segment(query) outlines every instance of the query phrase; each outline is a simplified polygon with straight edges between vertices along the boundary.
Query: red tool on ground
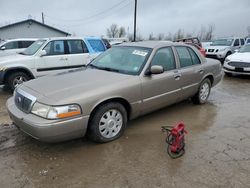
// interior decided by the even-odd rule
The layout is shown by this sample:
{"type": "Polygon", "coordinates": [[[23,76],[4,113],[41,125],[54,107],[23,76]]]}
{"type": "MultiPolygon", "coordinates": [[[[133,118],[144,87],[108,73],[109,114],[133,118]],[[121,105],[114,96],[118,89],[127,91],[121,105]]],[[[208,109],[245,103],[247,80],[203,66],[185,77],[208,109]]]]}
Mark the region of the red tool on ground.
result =
{"type": "Polygon", "coordinates": [[[177,124],[173,127],[167,126],[163,126],[162,129],[162,131],[167,133],[166,143],[168,144],[167,151],[170,157],[174,159],[182,156],[185,152],[185,142],[184,135],[187,134],[187,130],[186,132],[185,127],[184,122],[183,124],[182,122],[177,124]]]}

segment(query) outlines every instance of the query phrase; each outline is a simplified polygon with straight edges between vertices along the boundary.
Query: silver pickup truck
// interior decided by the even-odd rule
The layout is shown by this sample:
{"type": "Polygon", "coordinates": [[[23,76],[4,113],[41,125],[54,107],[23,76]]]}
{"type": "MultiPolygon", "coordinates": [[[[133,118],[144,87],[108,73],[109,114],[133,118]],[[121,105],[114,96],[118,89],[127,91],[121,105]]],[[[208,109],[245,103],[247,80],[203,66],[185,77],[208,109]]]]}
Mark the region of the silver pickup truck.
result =
{"type": "Polygon", "coordinates": [[[92,61],[87,67],[71,72],[53,76],[49,76],[26,82],[16,88],[13,96],[6,102],[10,117],[16,126],[26,133],[37,139],[48,142],[60,141],[79,137],[83,137],[86,133],[93,141],[100,142],[108,142],[120,137],[124,131],[129,120],[164,107],[171,104],[190,98],[196,103],[202,104],[206,102],[209,96],[211,87],[216,85],[222,79],[222,71],[220,62],[216,60],[204,58],[195,47],[183,44],[168,42],[145,42],[127,43],[111,48],[92,61]]]}

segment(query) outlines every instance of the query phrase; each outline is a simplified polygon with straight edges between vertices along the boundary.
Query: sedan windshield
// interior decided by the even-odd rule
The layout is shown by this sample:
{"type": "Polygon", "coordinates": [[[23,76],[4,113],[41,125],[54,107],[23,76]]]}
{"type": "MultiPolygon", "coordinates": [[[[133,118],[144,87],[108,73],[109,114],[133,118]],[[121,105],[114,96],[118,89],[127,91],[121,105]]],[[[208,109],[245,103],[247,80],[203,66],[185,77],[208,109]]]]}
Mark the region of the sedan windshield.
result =
{"type": "Polygon", "coordinates": [[[21,53],[21,54],[26,55],[34,55],[38,50],[45,42],[47,40],[39,40],[35,42],[25,50],[22,52],[21,53]]]}
{"type": "Polygon", "coordinates": [[[240,48],[239,52],[243,53],[248,52],[250,52],[250,44],[246,45],[244,45],[244,46],[240,48]]]}
{"type": "Polygon", "coordinates": [[[134,47],[116,46],[118,47],[113,47],[108,50],[99,56],[87,66],[103,70],[116,72],[133,75],[137,75],[140,73],[152,50],[152,49],[148,48],[138,47],[134,47]]]}
{"type": "Polygon", "coordinates": [[[211,47],[212,46],[231,46],[233,41],[233,39],[219,39],[212,41],[211,47]]]}

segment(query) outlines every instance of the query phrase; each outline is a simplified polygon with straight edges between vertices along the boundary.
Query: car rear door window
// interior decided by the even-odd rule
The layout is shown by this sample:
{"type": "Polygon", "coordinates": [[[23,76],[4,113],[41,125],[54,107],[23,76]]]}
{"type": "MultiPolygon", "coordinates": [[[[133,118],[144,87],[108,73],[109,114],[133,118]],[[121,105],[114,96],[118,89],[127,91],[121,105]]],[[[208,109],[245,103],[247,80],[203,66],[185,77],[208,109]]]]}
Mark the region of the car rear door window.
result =
{"type": "Polygon", "coordinates": [[[191,57],[189,52],[187,48],[188,47],[184,47],[178,46],[180,47],[176,47],[176,50],[179,58],[180,64],[180,65],[182,68],[185,67],[192,66],[193,64],[192,57],[191,57]]]}
{"type": "Polygon", "coordinates": [[[88,39],[88,41],[90,45],[95,52],[101,52],[105,51],[105,47],[102,41],[97,39],[88,39]]]}
{"type": "Polygon", "coordinates": [[[174,55],[171,47],[166,47],[168,48],[163,48],[158,50],[152,60],[151,65],[161,65],[164,69],[164,71],[167,71],[172,70],[176,68],[176,65],[174,55]]]}
{"type": "Polygon", "coordinates": [[[68,40],[67,42],[69,53],[70,54],[77,54],[84,53],[83,42],[84,41],[78,40],[68,40]]]}
{"type": "Polygon", "coordinates": [[[245,40],[241,38],[240,41],[241,41],[241,45],[244,45],[245,44],[245,40]]]}
{"type": "Polygon", "coordinates": [[[47,44],[44,48],[45,52],[46,50],[46,55],[61,55],[65,54],[64,41],[62,40],[55,40],[57,41],[52,41],[47,44]]]}
{"type": "Polygon", "coordinates": [[[190,48],[188,48],[188,50],[191,56],[192,62],[193,65],[200,64],[201,64],[200,60],[196,53],[190,48]]]}

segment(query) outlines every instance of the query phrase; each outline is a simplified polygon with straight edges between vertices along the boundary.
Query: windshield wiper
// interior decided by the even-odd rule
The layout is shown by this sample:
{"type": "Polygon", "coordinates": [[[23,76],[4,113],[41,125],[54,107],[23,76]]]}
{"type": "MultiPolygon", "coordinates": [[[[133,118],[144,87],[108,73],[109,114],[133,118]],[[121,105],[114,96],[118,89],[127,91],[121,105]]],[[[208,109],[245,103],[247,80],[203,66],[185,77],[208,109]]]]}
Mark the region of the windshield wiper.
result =
{"type": "Polygon", "coordinates": [[[108,71],[115,72],[121,72],[117,69],[116,69],[108,67],[101,67],[91,64],[89,64],[88,67],[96,68],[96,69],[108,71]]]}

